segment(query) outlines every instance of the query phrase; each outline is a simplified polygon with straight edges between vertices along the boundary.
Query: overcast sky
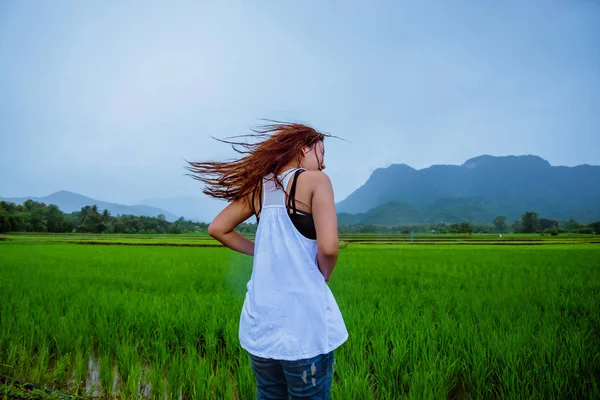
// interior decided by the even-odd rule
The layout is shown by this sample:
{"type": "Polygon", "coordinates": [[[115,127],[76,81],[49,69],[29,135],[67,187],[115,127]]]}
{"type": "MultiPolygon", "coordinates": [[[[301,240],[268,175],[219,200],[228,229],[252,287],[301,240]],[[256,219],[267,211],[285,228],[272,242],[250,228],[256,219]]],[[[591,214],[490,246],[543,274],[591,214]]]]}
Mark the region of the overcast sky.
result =
{"type": "Polygon", "coordinates": [[[269,1],[17,1],[0,1],[0,197],[42,196],[64,189],[102,200],[133,204],[151,197],[200,196],[201,184],[184,175],[185,160],[220,160],[235,156],[229,147],[210,138],[245,134],[263,118],[304,122],[348,141],[326,140],[326,164],[339,202],[365,182],[374,169],[401,162],[420,169],[435,164],[462,164],[466,159],[480,155],[537,154],[555,165],[600,164],[600,0],[536,1],[309,1],[289,2],[269,1]]]}

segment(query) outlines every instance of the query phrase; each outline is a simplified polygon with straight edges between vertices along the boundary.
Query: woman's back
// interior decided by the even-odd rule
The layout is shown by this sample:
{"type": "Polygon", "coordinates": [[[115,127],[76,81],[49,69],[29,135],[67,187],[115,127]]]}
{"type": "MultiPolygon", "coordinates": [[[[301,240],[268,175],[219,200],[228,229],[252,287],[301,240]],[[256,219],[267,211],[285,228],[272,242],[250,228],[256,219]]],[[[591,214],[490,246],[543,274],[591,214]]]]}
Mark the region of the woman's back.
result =
{"type": "MultiPolygon", "coordinates": [[[[330,352],[343,343],[348,336],[339,308],[317,264],[317,241],[302,234],[289,216],[286,192],[281,188],[277,188],[273,179],[263,179],[262,206],[255,241],[254,262],[252,276],[247,285],[248,290],[241,315],[239,336],[242,347],[252,354],[261,357],[285,360],[303,359],[330,352]]],[[[291,180],[298,169],[294,168],[284,172],[281,177],[284,189],[292,186],[291,180]]]]}

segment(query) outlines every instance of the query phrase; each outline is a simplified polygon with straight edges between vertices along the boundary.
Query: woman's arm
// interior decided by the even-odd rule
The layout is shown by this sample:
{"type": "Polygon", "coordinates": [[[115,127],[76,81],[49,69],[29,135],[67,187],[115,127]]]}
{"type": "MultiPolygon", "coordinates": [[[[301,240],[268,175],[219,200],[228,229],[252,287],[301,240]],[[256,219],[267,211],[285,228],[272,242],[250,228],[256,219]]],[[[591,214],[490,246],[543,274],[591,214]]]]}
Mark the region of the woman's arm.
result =
{"type": "Polygon", "coordinates": [[[337,218],[333,190],[331,182],[328,176],[322,172],[311,172],[315,175],[314,180],[314,190],[311,203],[311,210],[314,220],[317,237],[317,245],[318,249],[317,258],[319,268],[324,277],[326,282],[328,282],[336,264],[339,252],[337,218]]]}
{"type": "Polygon", "coordinates": [[[247,200],[244,198],[232,202],[219,213],[211,223],[208,228],[208,234],[229,248],[238,252],[252,256],[254,255],[254,243],[233,230],[237,226],[249,218],[253,214],[248,204],[247,200]]]}

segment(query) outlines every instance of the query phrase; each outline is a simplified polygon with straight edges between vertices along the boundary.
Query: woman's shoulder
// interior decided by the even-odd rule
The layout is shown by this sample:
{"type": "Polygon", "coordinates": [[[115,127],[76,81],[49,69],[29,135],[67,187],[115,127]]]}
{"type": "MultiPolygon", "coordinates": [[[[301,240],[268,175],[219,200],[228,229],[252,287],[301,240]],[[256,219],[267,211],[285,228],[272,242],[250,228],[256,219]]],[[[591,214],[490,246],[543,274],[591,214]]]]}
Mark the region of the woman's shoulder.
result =
{"type": "Polygon", "coordinates": [[[298,180],[301,182],[303,181],[311,186],[316,187],[320,186],[325,185],[331,186],[331,181],[329,177],[326,173],[322,171],[317,171],[305,170],[298,176],[298,180]]]}

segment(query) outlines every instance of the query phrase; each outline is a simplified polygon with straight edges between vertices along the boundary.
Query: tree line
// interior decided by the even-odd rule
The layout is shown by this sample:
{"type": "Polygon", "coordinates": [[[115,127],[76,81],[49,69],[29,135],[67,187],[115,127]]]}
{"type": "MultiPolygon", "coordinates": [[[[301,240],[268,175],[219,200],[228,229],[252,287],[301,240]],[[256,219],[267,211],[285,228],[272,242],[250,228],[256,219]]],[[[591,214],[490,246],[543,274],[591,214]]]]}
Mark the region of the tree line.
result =
{"type": "Polygon", "coordinates": [[[207,232],[208,224],[186,220],[182,217],[174,222],[167,221],[164,215],[160,214],[156,217],[127,215],[112,216],[106,209],[101,212],[96,205],[86,206],[79,211],[68,213],[64,213],[54,204],[47,205],[42,202],[38,202],[28,199],[22,205],[0,200],[0,232],[42,232],[65,233],[77,232],[84,233],[120,233],[155,234],[170,233],[175,234],[184,233],[207,232]]]}
{"type": "MultiPolygon", "coordinates": [[[[29,199],[21,205],[0,200],[0,232],[41,232],[64,233],[78,232],[83,233],[125,233],[150,234],[207,233],[208,223],[186,220],[182,217],[173,222],[168,222],[162,214],[155,217],[128,215],[111,216],[108,210],[99,211],[96,205],[82,207],[80,211],[65,214],[54,204],[49,205],[29,199]]],[[[528,211],[523,214],[520,219],[510,223],[506,216],[498,216],[489,224],[473,224],[468,222],[386,226],[369,224],[340,225],[339,230],[340,234],[355,233],[420,233],[427,232],[461,234],[484,233],[537,233],[555,235],[562,233],[600,234],[600,221],[589,224],[581,224],[573,220],[560,222],[552,219],[540,218],[536,212],[528,211]]],[[[256,223],[244,223],[235,228],[238,232],[251,234],[256,232],[257,227],[256,223]]]]}
{"type": "Polygon", "coordinates": [[[600,221],[587,224],[582,224],[572,219],[561,222],[552,219],[540,218],[536,212],[529,211],[524,213],[521,218],[511,223],[506,216],[498,216],[489,224],[476,224],[468,222],[420,224],[392,225],[359,224],[343,225],[339,226],[339,232],[343,234],[354,233],[401,233],[405,234],[414,233],[464,234],[481,233],[536,233],[554,235],[565,233],[600,234],[600,221]]]}
{"type": "Polygon", "coordinates": [[[600,221],[587,224],[579,223],[573,219],[566,221],[560,222],[556,220],[547,218],[540,218],[536,212],[532,211],[528,211],[523,213],[520,219],[515,221],[509,226],[507,218],[503,216],[499,216],[494,219],[493,224],[496,231],[501,232],[505,232],[509,230],[516,233],[537,233],[555,235],[562,233],[599,234],[600,234],[600,221]]]}

